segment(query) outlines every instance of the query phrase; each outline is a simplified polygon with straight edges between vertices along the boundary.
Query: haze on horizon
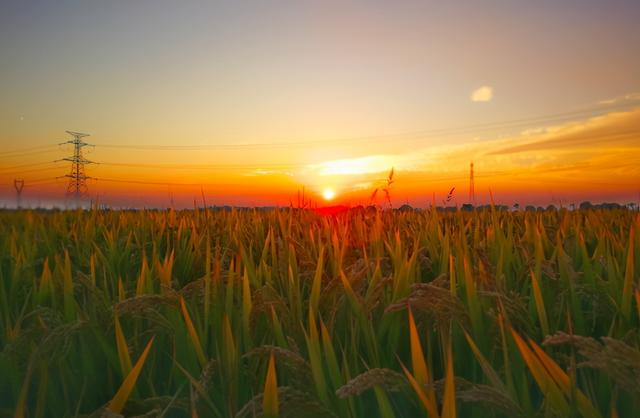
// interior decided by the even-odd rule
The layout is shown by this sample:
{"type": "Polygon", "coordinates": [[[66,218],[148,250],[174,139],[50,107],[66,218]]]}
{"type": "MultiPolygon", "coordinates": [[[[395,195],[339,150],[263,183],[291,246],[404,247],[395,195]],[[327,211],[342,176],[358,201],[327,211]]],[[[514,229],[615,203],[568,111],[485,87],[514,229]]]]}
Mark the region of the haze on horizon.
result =
{"type": "Polygon", "coordinates": [[[68,147],[56,145],[69,139],[66,130],[89,132],[88,142],[96,145],[86,157],[101,164],[88,165],[90,198],[115,206],[191,206],[204,197],[208,204],[255,205],[287,205],[302,188],[320,204],[367,204],[374,189],[384,186],[389,170],[394,167],[393,202],[422,206],[441,202],[453,186],[457,191],[451,204],[468,202],[469,162],[474,161],[476,203],[487,203],[491,191],[497,202],[541,205],[590,201],[638,202],[640,195],[640,2],[632,0],[480,1],[456,2],[310,2],[172,2],[166,1],[98,2],[64,1],[2,2],[0,14],[0,206],[15,204],[14,178],[25,179],[25,204],[63,202],[66,185],[67,162],[52,162],[72,154],[68,147]]]}

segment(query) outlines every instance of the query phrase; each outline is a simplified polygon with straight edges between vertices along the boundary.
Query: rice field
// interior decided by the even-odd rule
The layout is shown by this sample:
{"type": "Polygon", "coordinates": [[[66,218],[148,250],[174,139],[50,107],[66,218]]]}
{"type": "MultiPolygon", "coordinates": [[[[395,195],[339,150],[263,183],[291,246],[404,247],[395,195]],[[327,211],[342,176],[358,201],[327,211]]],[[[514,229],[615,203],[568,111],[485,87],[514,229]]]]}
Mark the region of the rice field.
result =
{"type": "Polygon", "coordinates": [[[0,212],[0,416],[15,417],[501,417],[633,417],[640,411],[640,215],[630,210],[424,212],[354,210],[334,216],[320,216],[312,211],[288,209],[267,211],[252,210],[0,212]]]}

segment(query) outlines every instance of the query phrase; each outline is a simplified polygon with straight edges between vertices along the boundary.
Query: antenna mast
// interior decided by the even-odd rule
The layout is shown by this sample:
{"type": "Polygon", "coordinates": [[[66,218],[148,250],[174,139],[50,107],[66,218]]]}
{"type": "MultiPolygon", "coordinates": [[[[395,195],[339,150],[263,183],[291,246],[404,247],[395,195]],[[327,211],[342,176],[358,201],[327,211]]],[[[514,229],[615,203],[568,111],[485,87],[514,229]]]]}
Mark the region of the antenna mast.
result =
{"type": "Polygon", "coordinates": [[[474,164],[472,161],[470,164],[470,174],[469,195],[469,200],[472,205],[475,206],[476,202],[475,201],[474,178],[474,164]]]}

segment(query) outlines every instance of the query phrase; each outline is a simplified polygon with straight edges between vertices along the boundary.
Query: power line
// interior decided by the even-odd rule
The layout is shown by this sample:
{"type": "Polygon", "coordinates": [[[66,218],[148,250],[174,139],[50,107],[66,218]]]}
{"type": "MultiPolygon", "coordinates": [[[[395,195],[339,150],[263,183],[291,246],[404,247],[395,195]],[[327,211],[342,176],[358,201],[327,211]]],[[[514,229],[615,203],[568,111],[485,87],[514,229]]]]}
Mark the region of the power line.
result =
{"type": "Polygon", "coordinates": [[[5,175],[20,174],[34,172],[43,172],[47,171],[56,170],[60,167],[57,166],[48,166],[50,167],[33,168],[33,169],[5,172],[0,172],[0,175],[5,175]]]}
{"type": "MultiPolygon", "coordinates": [[[[181,146],[116,144],[101,145],[104,149],[116,147],[145,150],[153,149],[166,150],[196,150],[220,148],[243,148],[286,147],[294,145],[325,145],[332,142],[386,140],[402,140],[402,136],[418,135],[422,137],[459,134],[467,132],[515,127],[538,122],[548,123],[571,119],[599,112],[619,110],[628,110],[632,107],[628,103],[624,106],[617,106],[606,108],[595,108],[557,114],[503,122],[469,125],[465,127],[436,129],[374,136],[300,142],[275,143],[235,144],[190,145],[181,146]]],[[[85,175],[84,166],[93,162],[83,158],[82,149],[90,144],[85,143],[82,138],[89,135],[68,131],[75,139],[62,143],[74,145],[74,156],[62,159],[72,163],[70,174],[62,177],[70,178],[66,192],[78,197],[87,191],[86,180],[92,178],[85,175]]],[[[105,162],[101,165],[120,167],[137,167],[141,168],[223,170],[242,169],[284,169],[312,165],[310,164],[143,164],[112,162],[105,162]]],[[[220,186],[223,184],[181,183],[104,178],[95,179],[108,182],[151,185],[195,187],[206,185],[220,186]]],[[[32,167],[19,173],[33,172],[41,172],[55,169],[56,167],[40,167],[51,162],[29,163],[0,168],[0,175],[10,175],[13,170],[32,167]]],[[[0,156],[9,158],[46,153],[51,146],[40,146],[16,150],[0,152],[0,156]]],[[[631,129],[613,133],[590,136],[589,141],[605,138],[623,138],[638,135],[638,130],[631,129]]],[[[60,184],[50,178],[28,181],[27,188],[35,185],[60,184]]],[[[493,152],[499,153],[533,145],[534,144],[521,144],[493,152]]],[[[473,168],[471,168],[470,183],[470,197],[473,193],[473,168]]],[[[483,173],[480,177],[486,177],[500,174],[483,173]]],[[[540,147],[547,145],[545,141],[534,143],[540,147]]],[[[428,178],[421,181],[438,181],[438,178],[428,178]]],[[[568,138],[561,143],[572,140],[568,138]]]]}
{"type": "Polygon", "coordinates": [[[45,181],[43,180],[39,182],[29,182],[29,184],[26,184],[25,187],[42,186],[50,185],[54,184],[58,185],[63,186],[64,184],[55,179],[49,179],[45,181]]]}
{"type": "Polygon", "coordinates": [[[200,182],[192,183],[179,183],[173,182],[151,181],[133,180],[121,179],[105,178],[99,177],[101,178],[93,178],[94,181],[101,182],[124,183],[129,184],[152,185],[165,186],[188,187],[213,186],[236,186],[240,184],[209,183],[204,183],[200,182]]]}
{"type": "Polygon", "coordinates": [[[40,185],[55,184],[63,185],[62,181],[61,183],[60,178],[40,178],[42,179],[30,180],[26,180],[25,187],[40,186],[40,185]]]}
{"type": "Polygon", "coordinates": [[[49,149],[36,151],[30,151],[21,153],[17,153],[9,155],[4,155],[1,157],[11,159],[16,158],[20,158],[29,156],[47,154],[51,154],[53,150],[53,148],[49,149]]]}
{"type": "MultiPolygon", "coordinates": [[[[239,169],[237,170],[250,169],[258,170],[263,169],[290,169],[310,166],[315,164],[311,163],[306,164],[294,163],[232,164],[155,164],[133,163],[107,162],[97,162],[98,165],[121,167],[150,168],[156,169],[201,170],[228,170],[239,169]]],[[[491,152],[489,154],[499,154],[523,147],[536,146],[540,148],[556,143],[564,144],[566,142],[571,142],[573,138],[569,137],[565,139],[552,139],[508,146],[491,152]]],[[[585,140],[592,142],[607,139],[625,139],[632,138],[640,134],[640,131],[632,129],[616,132],[590,136],[585,140]]]]}
{"type": "MultiPolygon", "coordinates": [[[[541,174],[568,172],[584,169],[598,170],[603,169],[610,168],[610,166],[603,164],[595,165],[586,163],[584,164],[575,164],[567,166],[525,169],[492,171],[483,171],[479,174],[474,172],[474,178],[492,178],[501,177],[513,181],[520,181],[517,177],[528,176],[533,176],[530,181],[545,182],[565,182],[564,180],[558,179],[549,179],[540,177],[541,174]]],[[[462,180],[470,178],[462,173],[458,175],[435,177],[425,175],[403,179],[397,182],[401,184],[410,183],[440,182],[462,180]]],[[[615,165],[615,169],[630,167],[638,167],[638,161],[634,161],[628,163],[615,165]]],[[[589,180],[575,180],[576,183],[590,184],[589,180]]],[[[635,186],[631,183],[626,184],[620,183],[614,183],[619,186],[635,186]]],[[[376,182],[383,182],[387,180],[381,177],[372,181],[376,182]]],[[[607,184],[605,183],[593,183],[596,184],[607,184]]]]}
{"type": "Polygon", "coordinates": [[[560,122],[574,119],[580,116],[596,116],[605,111],[610,112],[616,110],[631,110],[637,107],[637,104],[622,104],[603,109],[599,107],[536,117],[527,118],[491,123],[477,124],[451,128],[442,128],[377,135],[339,138],[307,141],[254,143],[234,144],[230,143],[199,145],[172,145],[150,144],[111,144],[97,145],[102,148],[122,148],[140,150],[179,151],[193,151],[214,149],[276,148],[295,146],[318,145],[325,145],[333,143],[343,144],[387,140],[411,140],[442,136],[495,130],[499,129],[523,127],[535,123],[543,123],[560,122]]]}
{"type": "Polygon", "coordinates": [[[43,145],[41,146],[37,146],[13,150],[4,151],[0,152],[0,156],[13,156],[10,154],[21,154],[40,150],[47,149],[51,149],[56,147],[53,145],[43,145]]]}
{"type": "MultiPolygon", "coordinates": [[[[193,151],[212,149],[232,149],[282,147],[313,145],[324,145],[332,143],[342,143],[381,140],[405,140],[425,138],[434,136],[451,135],[507,128],[515,128],[534,123],[541,123],[560,122],[582,116],[596,116],[605,112],[620,110],[631,110],[637,108],[638,103],[623,103],[609,107],[594,106],[573,111],[507,121],[468,125],[464,126],[400,132],[386,134],[305,141],[249,143],[240,144],[230,143],[199,145],[173,145],[151,144],[103,144],[98,146],[102,148],[120,148],[140,150],[193,151]]],[[[46,145],[0,152],[0,156],[7,157],[16,157],[46,153],[55,146],[46,145]]]]}
{"type": "Polygon", "coordinates": [[[98,165],[122,167],[152,168],[163,169],[192,169],[196,170],[199,169],[203,170],[230,169],[260,169],[295,168],[305,166],[307,164],[267,164],[201,164],[203,165],[195,164],[148,164],[126,163],[104,162],[97,162],[98,165]]]}
{"type": "Polygon", "coordinates": [[[46,161],[42,162],[30,163],[16,165],[12,166],[2,167],[0,168],[0,172],[4,172],[6,170],[12,170],[19,169],[27,167],[33,167],[45,165],[49,165],[53,163],[55,163],[51,161],[46,161]]]}
{"type": "MultiPolygon", "coordinates": [[[[529,150],[530,151],[549,148],[551,145],[562,146],[571,145],[572,142],[575,142],[575,137],[571,136],[574,134],[567,134],[563,137],[554,138],[506,146],[500,149],[488,153],[485,155],[492,155],[505,154],[525,151],[529,150]]],[[[640,130],[634,129],[628,130],[589,136],[584,138],[581,143],[582,144],[594,142],[604,139],[614,139],[618,140],[634,138],[640,136],[640,130]]]]}

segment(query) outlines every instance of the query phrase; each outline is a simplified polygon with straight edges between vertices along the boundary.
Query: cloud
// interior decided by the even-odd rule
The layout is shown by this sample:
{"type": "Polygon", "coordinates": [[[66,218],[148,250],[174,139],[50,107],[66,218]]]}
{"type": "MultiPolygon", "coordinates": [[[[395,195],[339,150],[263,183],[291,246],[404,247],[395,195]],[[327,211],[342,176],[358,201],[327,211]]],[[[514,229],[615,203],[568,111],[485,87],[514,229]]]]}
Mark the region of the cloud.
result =
{"type": "Polygon", "coordinates": [[[316,171],[318,175],[322,176],[341,175],[358,175],[378,173],[386,171],[398,163],[397,159],[392,156],[373,155],[357,158],[336,160],[326,161],[319,164],[313,164],[308,167],[316,171]]]}
{"type": "Polygon", "coordinates": [[[608,105],[617,104],[625,102],[634,102],[640,100],[640,92],[635,92],[633,93],[629,93],[623,96],[619,96],[617,97],[599,101],[598,104],[603,105],[608,105]]]}
{"type": "Polygon", "coordinates": [[[488,102],[492,100],[493,96],[493,88],[489,86],[482,86],[472,92],[471,97],[472,102],[488,102]]]}
{"type": "Polygon", "coordinates": [[[277,170],[267,169],[258,169],[242,174],[245,176],[257,176],[276,175],[280,175],[292,177],[294,174],[290,171],[277,170]]]}
{"type": "Polygon", "coordinates": [[[438,145],[416,144],[412,149],[390,154],[372,154],[309,164],[296,172],[295,180],[319,192],[325,187],[334,187],[342,195],[351,194],[366,201],[372,190],[384,186],[390,168],[395,167],[394,199],[400,196],[415,196],[430,197],[433,192],[446,194],[454,185],[466,192],[469,175],[469,162],[474,161],[477,194],[487,193],[488,188],[501,193],[501,199],[512,198],[545,201],[550,192],[568,196],[572,193],[581,193],[585,199],[618,199],[636,192],[640,174],[640,106],[624,111],[614,110],[594,117],[578,117],[551,125],[534,127],[493,139],[474,141],[471,132],[464,142],[442,142],[438,145]]]}
{"type": "Polygon", "coordinates": [[[526,142],[513,144],[487,153],[489,155],[520,153],[556,149],[567,149],[572,150],[588,148],[597,148],[630,147],[637,149],[640,137],[640,107],[632,110],[623,112],[612,112],[605,115],[591,118],[585,121],[569,123],[555,127],[545,129],[535,140],[526,142]]]}

